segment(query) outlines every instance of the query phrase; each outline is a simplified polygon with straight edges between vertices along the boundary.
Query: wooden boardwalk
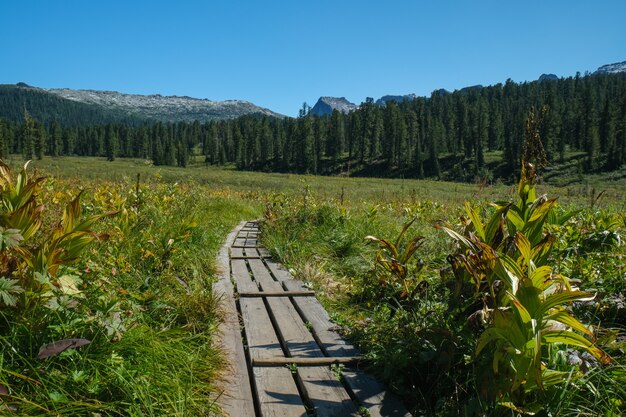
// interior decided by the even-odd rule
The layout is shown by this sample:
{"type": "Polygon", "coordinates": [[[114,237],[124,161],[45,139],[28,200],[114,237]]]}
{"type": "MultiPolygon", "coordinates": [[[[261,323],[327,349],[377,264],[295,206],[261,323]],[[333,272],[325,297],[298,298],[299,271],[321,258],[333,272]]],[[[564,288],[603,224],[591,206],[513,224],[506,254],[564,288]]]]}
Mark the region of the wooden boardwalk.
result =
{"type": "Polygon", "coordinates": [[[230,364],[218,402],[229,417],[267,417],[272,416],[291,417],[312,416],[323,417],[338,416],[410,416],[399,401],[371,376],[359,370],[359,352],[336,333],[327,313],[311,292],[279,265],[271,260],[268,252],[258,244],[259,228],[256,222],[242,222],[229,236],[219,255],[221,274],[213,290],[222,298],[224,321],[221,330],[221,344],[230,364]]]}

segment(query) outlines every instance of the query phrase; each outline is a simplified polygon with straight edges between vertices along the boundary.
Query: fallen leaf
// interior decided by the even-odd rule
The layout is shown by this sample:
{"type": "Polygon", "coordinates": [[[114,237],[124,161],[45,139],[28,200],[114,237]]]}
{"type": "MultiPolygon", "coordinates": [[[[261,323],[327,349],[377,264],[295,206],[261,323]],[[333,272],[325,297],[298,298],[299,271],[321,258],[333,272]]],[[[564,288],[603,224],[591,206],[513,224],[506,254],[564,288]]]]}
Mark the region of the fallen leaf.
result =
{"type": "Polygon", "coordinates": [[[71,349],[77,348],[91,343],[88,339],[74,338],[71,339],[65,339],[53,342],[45,345],[40,348],[38,355],[38,359],[43,359],[48,357],[55,356],[66,350],[71,349]]]}

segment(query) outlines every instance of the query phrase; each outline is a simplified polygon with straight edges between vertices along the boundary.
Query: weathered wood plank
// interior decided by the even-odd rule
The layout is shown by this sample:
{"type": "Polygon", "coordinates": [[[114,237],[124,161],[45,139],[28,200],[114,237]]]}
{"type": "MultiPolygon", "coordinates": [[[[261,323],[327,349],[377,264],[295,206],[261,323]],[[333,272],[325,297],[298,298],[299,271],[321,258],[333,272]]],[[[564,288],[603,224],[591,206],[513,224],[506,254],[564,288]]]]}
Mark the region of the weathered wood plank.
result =
{"type": "Polygon", "coordinates": [[[258,367],[271,367],[291,365],[304,366],[329,366],[335,364],[357,364],[364,361],[364,357],[316,357],[312,358],[286,357],[284,358],[258,358],[252,360],[252,365],[258,367]]]}
{"type": "Polygon", "coordinates": [[[218,253],[218,280],[213,287],[214,292],[220,299],[220,303],[223,319],[218,336],[218,345],[226,357],[228,367],[221,377],[223,382],[224,390],[217,400],[221,408],[230,416],[255,417],[253,396],[241,335],[238,314],[233,294],[234,290],[230,278],[230,269],[228,251],[228,245],[232,243],[242,223],[228,236],[224,245],[218,253]]]}
{"type": "MultiPolygon", "coordinates": [[[[261,413],[264,417],[271,416],[292,416],[297,417],[306,415],[306,411],[295,382],[288,369],[254,368],[253,372],[261,413]]],[[[274,330],[263,300],[258,298],[245,298],[240,300],[240,304],[249,352],[251,359],[262,358],[285,358],[280,343],[274,330]]],[[[251,280],[244,260],[232,260],[233,276],[238,288],[249,290],[256,288],[256,284],[251,280]]]]}
{"type": "Polygon", "coordinates": [[[397,397],[390,392],[372,376],[363,372],[358,372],[343,369],[343,374],[344,380],[364,408],[368,410],[370,417],[411,417],[402,403],[397,397]]]}
{"type": "MultiPolygon", "coordinates": [[[[255,383],[257,387],[259,404],[262,417],[307,417],[306,409],[298,392],[292,375],[290,370],[286,368],[254,368],[253,370],[255,383]]],[[[239,417],[234,414],[229,417],[239,417]]]]}
{"type": "Polygon", "coordinates": [[[286,280],[292,280],[294,279],[287,269],[285,269],[282,265],[272,261],[267,260],[267,265],[270,270],[278,282],[282,282],[286,280]]]}
{"type": "Polygon", "coordinates": [[[239,297],[288,297],[292,296],[305,297],[315,296],[315,292],[311,291],[265,291],[261,292],[255,291],[253,292],[239,292],[239,297]]]}
{"type": "Polygon", "coordinates": [[[257,285],[251,278],[248,271],[245,260],[231,260],[232,275],[237,287],[237,292],[258,292],[259,290],[257,285]]]}
{"type": "Polygon", "coordinates": [[[356,406],[335,374],[329,368],[311,367],[298,368],[298,376],[302,382],[303,388],[307,397],[314,408],[317,416],[337,417],[358,416],[359,414],[356,406]]]}
{"type": "MultiPolygon", "coordinates": [[[[307,397],[315,409],[318,416],[347,416],[356,415],[357,411],[356,407],[341,383],[329,369],[316,367],[298,369],[298,374],[307,397]]],[[[323,353],[308,330],[291,302],[284,298],[268,298],[267,302],[279,326],[279,331],[290,356],[299,358],[306,357],[323,357],[323,353]]],[[[278,291],[282,290],[280,283],[274,281],[269,271],[261,260],[249,260],[249,265],[255,279],[264,291],[278,291]]]]}
{"type": "MultiPolygon", "coordinates": [[[[348,386],[363,407],[367,409],[371,417],[396,416],[410,416],[401,402],[373,377],[362,372],[357,372],[349,370],[344,370],[343,375],[348,386]]],[[[359,351],[345,340],[336,332],[328,314],[321,304],[316,299],[309,297],[293,297],[294,303],[304,317],[310,324],[313,331],[319,342],[329,356],[359,356],[359,351]]],[[[294,280],[284,280],[283,285],[287,290],[294,291],[306,289],[301,282],[294,280]]]]}
{"type": "Polygon", "coordinates": [[[240,247],[244,247],[244,246],[246,242],[246,238],[244,237],[237,237],[234,242],[232,246],[236,248],[240,247]]]}
{"type": "MultiPolygon", "coordinates": [[[[275,317],[280,319],[279,324],[279,330],[286,344],[286,348],[292,356],[303,356],[307,357],[324,356],[306,326],[289,300],[280,298],[269,298],[268,303],[272,312],[275,317]]],[[[249,260],[248,263],[256,281],[263,291],[276,292],[284,291],[278,282],[274,281],[262,261],[258,260],[249,260]]]]}
{"type": "MultiPolygon", "coordinates": [[[[342,338],[335,329],[336,325],[331,320],[327,312],[317,299],[309,297],[293,297],[294,303],[304,318],[310,325],[316,337],[324,351],[330,356],[336,357],[347,356],[359,356],[359,351],[342,338]]],[[[289,291],[304,291],[308,289],[299,281],[292,280],[284,280],[283,285],[289,291]]]]}
{"type": "Polygon", "coordinates": [[[244,249],[244,253],[246,256],[255,257],[260,257],[259,253],[256,247],[252,248],[246,248],[244,249]]]}

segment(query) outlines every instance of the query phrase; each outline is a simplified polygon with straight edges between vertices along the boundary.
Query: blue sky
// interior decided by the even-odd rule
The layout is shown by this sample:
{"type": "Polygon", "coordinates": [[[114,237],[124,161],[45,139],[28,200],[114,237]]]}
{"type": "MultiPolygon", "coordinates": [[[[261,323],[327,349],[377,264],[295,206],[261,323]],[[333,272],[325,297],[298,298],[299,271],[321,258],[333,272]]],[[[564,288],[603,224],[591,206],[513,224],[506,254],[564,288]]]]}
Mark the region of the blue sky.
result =
{"type": "Polygon", "coordinates": [[[424,96],[439,88],[452,90],[475,84],[492,85],[510,78],[516,81],[535,80],[543,72],[567,76],[594,70],[600,65],[626,60],[626,0],[599,1],[424,1],[395,0],[325,1],[184,1],[62,1],[0,0],[0,83],[24,82],[46,88],[102,89],[141,94],[186,95],[214,100],[244,99],[287,115],[296,115],[304,100],[312,106],[321,95],[344,96],[355,103],[387,94],[415,93],[424,96]]]}

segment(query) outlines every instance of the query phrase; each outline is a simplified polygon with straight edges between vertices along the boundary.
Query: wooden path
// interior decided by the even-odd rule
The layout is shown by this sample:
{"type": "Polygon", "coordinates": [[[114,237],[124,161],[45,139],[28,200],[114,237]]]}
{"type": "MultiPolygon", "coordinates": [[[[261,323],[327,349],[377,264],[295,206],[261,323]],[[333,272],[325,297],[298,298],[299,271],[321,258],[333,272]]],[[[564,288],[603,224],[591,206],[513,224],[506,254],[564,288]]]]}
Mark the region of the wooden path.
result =
{"type": "Polygon", "coordinates": [[[221,331],[221,343],[230,364],[228,375],[224,376],[224,391],[217,401],[230,417],[262,417],[279,416],[283,417],[378,416],[410,416],[399,401],[372,377],[359,370],[359,352],[336,333],[327,313],[311,292],[279,265],[271,260],[268,252],[258,244],[259,228],[256,222],[242,222],[229,236],[219,255],[221,275],[214,287],[217,295],[222,297],[222,308],[225,316],[221,331]]]}

